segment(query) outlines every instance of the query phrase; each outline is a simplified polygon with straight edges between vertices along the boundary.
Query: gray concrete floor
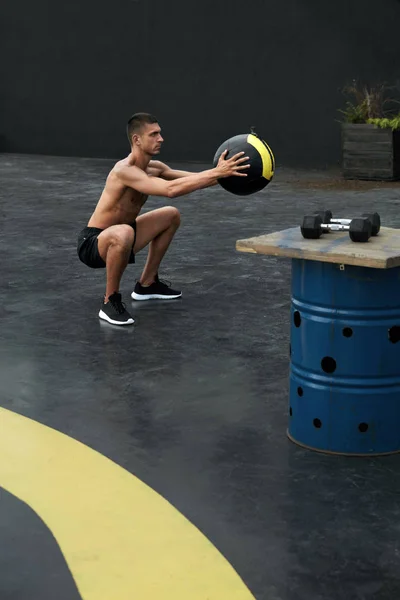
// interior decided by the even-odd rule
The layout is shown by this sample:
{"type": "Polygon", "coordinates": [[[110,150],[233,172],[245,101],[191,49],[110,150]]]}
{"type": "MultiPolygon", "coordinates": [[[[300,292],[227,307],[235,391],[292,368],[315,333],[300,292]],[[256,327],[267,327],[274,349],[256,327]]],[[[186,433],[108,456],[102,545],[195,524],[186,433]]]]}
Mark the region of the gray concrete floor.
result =
{"type": "MultiPolygon", "coordinates": [[[[360,459],[326,456],[301,449],[287,440],[289,344],[290,260],[236,253],[235,240],[296,226],[308,212],[327,207],[341,217],[378,209],[384,226],[400,227],[400,183],[343,182],[336,169],[323,172],[277,169],[274,181],[262,192],[246,198],[232,196],[218,186],[167,202],[180,208],[183,221],[159,274],[183,292],[183,298],[175,303],[134,303],[129,297],[146,257],[140,252],[135,266],[129,266],[122,283],[123,298],[137,323],[123,330],[99,321],[97,314],[104,290],[104,272],[88,270],[76,257],[76,237],[92,212],[113,161],[4,154],[0,155],[2,284],[1,289],[0,405],[71,435],[115,461],[157,490],[195,524],[230,561],[258,600],[394,600],[400,593],[400,456],[360,459]]],[[[50,578],[70,591],[65,597],[73,599],[78,596],[61,556],[50,557],[49,533],[5,491],[0,502],[0,574],[0,597],[10,599],[55,598],[54,589],[31,595],[41,577],[50,578]],[[32,545],[42,545],[42,553],[20,573],[21,563],[32,545]],[[25,518],[15,517],[23,509],[25,518]]],[[[144,211],[166,204],[163,198],[149,198],[144,211]]],[[[210,165],[184,165],[197,171],[210,165]]]]}

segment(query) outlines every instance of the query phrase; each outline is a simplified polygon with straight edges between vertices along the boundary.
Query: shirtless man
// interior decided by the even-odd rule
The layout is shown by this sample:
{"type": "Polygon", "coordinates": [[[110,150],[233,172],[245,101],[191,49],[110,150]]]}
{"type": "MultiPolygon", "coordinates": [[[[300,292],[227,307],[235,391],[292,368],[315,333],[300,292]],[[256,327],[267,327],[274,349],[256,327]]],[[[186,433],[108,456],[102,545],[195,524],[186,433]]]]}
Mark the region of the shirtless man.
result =
{"type": "Polygon", "coordinates": [[[116,325],[128,325],[134,322],[121,299],[119,288],[122,275],[128,264],[135,262],[135,255],[149,244],[149,250],[144,269],[131,295],[134,300],[165,299],[175,299],[182,295],[180,291],[173,290],[158,278],[159,266],[180,224],[180,213],[174,206],[166,206],[138,216],[149,195],[173,198],[216,184],[218,179],[231,176],[247,176],[243,171],[250,166],[242,151],[225,161],[226,151],[222,154],[217,167],[197,173],[173,170],[163,163],[151,158],[159,154],[163,140],[157,118],[147,113],[137,113],[128,120],[127,133],[131,146],[131,153],[115,165],[109,174],[99,201],[87,225],[79,234],[77,251],[81,261],[91,268],[106,268],[106,291],[98,317],[116,325]]]}

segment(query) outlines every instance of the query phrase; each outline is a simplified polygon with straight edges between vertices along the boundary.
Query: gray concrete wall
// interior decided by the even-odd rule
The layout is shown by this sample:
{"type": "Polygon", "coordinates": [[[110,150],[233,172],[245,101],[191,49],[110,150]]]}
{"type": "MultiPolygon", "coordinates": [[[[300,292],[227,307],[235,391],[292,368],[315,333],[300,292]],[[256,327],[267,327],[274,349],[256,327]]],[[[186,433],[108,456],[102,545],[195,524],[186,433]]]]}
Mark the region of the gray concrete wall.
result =
{"type": "Polygon", "coordinates": [[[337,109],[345,103],[339,88],[356,76],[371,82],[382,80],[393,82],[400,78],[399,60],[400,52],[400,2],[396,0],[338,0],[331,2],[316,0],[250,0],[246,2],[213,0],[175,0],[119,0],[115,2],[84,0],[61,3],[53,0],[18,0],[0,3],[0,33],[2,56],[0,71],[0,143],[2,151],[104,157],[120,157],[128,151],[125,130],[126,119],[134,112],[141,110],[156,113],[166,140],[162,157],[166,160],[211,161],[217,147],[224,139],[246,131],[253,125],[272,147],[278,164],[292,166],[318,166],[338,163],[340,159],[340,133],[337,109]]]}

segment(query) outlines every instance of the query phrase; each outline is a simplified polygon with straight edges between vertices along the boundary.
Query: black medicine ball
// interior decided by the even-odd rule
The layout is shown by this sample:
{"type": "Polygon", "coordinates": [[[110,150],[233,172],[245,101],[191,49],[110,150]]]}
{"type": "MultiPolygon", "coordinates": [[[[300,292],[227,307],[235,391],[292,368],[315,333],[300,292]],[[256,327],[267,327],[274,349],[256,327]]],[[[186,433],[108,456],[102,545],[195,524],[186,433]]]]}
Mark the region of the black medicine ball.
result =
{"type": "Polygon", "coordinates": [[[249,195],[263,189],[272,179],[274,174],[275,164],[273,153],[267,144],[253,132],[249,134],[243,134],[237,135],[225,141],[217,150],[212,163],[215,168],[223,151],[229,149],[225,158],[227,159],[240,152],[245,151],[245,156],[249,156],[250,168],[242,171],[248,175],[246,178],[234,176],[218,179],[219,184],[227,191],[237,195],[249,195]]]}

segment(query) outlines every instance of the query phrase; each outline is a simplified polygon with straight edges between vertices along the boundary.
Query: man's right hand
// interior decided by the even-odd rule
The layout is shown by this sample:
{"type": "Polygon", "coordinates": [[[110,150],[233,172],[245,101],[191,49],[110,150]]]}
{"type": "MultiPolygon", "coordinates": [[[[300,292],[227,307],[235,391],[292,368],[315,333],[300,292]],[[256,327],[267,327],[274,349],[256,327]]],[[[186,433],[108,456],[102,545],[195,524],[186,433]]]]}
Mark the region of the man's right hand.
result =
{"type": "Polygon", "coordinates": [[[242,164],[250,159],[248,156],[242,157],[246,152],[240,152],[234,155],[229,159],[225,159],[226,154],[228,153],[228,149],[223,151],[220,157],[217,165],[215,168],[216,174],[218,179],[233,176],[245,177],[248,175],[242,172],[250,167],[250,164],[242,164]]]}

